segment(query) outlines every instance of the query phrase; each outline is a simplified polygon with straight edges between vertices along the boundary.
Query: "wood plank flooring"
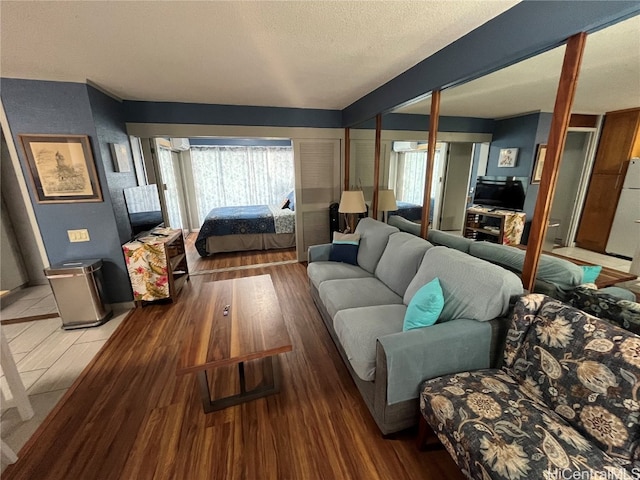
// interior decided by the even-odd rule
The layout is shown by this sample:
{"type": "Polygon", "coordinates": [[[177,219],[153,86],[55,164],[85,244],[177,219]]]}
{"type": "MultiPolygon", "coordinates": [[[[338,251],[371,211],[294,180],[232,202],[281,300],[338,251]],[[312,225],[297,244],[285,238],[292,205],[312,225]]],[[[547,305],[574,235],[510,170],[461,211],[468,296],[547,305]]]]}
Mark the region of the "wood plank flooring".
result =
{"type": "Polygon", "coordinates": [[[286,249],[268,250],[256,250],[238,253],[234,252],[228,253],[218,253],[208,257],[200,257],[195,248],[194,244],[197,237],[197,232],[192,232],[187,237],[185,241],[185,245],[190,272],[195,273],[204,271],[246,266],[251,265],[259,265],[278,262],[293,261],[297,259],[295,247],[286,249]]]}
{"type": "MultiPolygon", "coordinates": [[[[5,470],[2,479],[178,479],[182,480],[215,479],[459,479],[463,477],[445,450],[421,452],[414,446],[415,432],[403,432],[390,439],[383,439],[338,354],[308,292],[306,272],[303,264],[287,264],[278,266],[192,277],[174,304],[144,307],[135,310],[121,325],[19,454],[19,461],[5,470]],[[205,415],[199,398],[195,375],[176,375],[182,335],[188,319],[202,312],[201,286],[210,281],[260,274],[271,274],[294,350],[280,355],[282,382],[279,394],[205,415]]],[[[236,387],[235,369],[229,368],[212,380],[214,388],[223,395],[236,387]]]]}

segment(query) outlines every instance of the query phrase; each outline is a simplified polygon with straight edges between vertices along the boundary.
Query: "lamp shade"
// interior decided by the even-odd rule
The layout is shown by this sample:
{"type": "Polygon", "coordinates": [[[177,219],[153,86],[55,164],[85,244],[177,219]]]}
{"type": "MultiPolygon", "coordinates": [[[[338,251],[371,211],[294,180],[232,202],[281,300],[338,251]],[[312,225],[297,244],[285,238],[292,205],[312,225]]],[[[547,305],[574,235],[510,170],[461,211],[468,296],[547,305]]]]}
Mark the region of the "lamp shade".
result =
{"type": "Polygon", "coordinates": [[[366,212],[366,207],[363,192],[359,190],[355,191],[343,191],[340,202],[338,211],[341,213],[361,213],[366,212]]]}
{"type": "Polygon", "coordinates": [[[394,211],[398,209],[395,196],[393,190],[389,189],[379,190],[378,203],[378,209],[381,211],[394,211]]]}

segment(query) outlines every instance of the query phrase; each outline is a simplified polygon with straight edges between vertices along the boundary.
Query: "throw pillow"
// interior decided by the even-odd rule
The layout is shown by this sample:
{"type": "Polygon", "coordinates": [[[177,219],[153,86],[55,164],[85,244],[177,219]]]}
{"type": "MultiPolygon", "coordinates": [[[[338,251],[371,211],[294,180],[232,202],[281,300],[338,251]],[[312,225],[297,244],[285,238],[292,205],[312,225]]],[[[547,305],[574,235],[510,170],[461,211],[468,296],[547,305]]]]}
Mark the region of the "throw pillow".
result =
{"type": "Polygon", "coordinates": [[[329,260],[339,262],[348,263],[353,265],[357,265],[357,257],[359,245],[360,234],[345,234],[338,232],[334,232],[334,235],[329,260]]]}
{"type": "Polygon", "coordinates": [[[295,192],[293,189],[287,196],[286,198],[289,200],[289,203],[288,207],[291,211],[295,211],[295,192]]]}
{"type": "Polygon", "coordinates": [[[413,297],[408,306],[405,315],[403,327],[403,331],[430,326],[436,323],[444,306],[444,299],[442,289],[438,278],[436,277],[430,282],[420,288],[413,297]]]}
{"type": "Polygon", "coordinates": [[[595,282],[601,271],[603,266],[581,266],[583,272],[583,276],[582,283],[591,283],[595,282]]]}

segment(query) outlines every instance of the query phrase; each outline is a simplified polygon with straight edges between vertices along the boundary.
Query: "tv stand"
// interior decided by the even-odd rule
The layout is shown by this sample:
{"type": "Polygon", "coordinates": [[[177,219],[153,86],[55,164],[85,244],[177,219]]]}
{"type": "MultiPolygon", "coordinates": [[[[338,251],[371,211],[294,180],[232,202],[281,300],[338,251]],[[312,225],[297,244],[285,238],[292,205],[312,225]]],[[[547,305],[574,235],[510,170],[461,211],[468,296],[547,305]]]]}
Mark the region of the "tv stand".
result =
{"type": "Polygon", "coordinates": [[[464,233],[464,237],[479,240],[508,245],[519,245],[523,231],[526,215],[524,212],[517,212],[477,206],[467,209],[464,233]]]}

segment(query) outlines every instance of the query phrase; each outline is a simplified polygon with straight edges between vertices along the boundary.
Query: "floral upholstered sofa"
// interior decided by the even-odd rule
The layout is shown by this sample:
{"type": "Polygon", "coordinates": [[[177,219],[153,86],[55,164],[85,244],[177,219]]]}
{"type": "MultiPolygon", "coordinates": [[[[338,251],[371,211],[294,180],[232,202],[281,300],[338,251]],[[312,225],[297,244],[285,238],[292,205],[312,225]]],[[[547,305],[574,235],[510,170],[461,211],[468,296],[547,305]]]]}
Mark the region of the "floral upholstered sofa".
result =
{"type": "Polygon", "coordinates": [[[422,385],[420,405],[423,416],[466,476],[476,479],[590,478],[629,479],[640,473],[640,397],[640,337],[628,331],[544,295],[532,294],[521,298],[515,305],[501,369],[488,369],[445,376],[426,381],[422,385]]]}
{"type": "Polygon", "coordinates": [[[621,299],[602,290],[598,290],[596,286],[592,284],[586,284],[576,287],[568,296],[567,303],[591,315],[607,320],[628,330],[636,334],[640,335],[640,303],[635,302],[625,299],[621,299]]]}

